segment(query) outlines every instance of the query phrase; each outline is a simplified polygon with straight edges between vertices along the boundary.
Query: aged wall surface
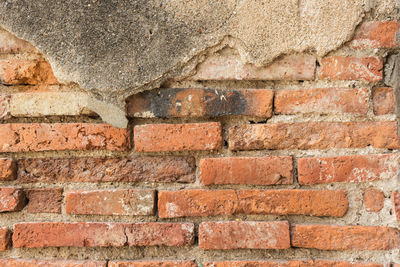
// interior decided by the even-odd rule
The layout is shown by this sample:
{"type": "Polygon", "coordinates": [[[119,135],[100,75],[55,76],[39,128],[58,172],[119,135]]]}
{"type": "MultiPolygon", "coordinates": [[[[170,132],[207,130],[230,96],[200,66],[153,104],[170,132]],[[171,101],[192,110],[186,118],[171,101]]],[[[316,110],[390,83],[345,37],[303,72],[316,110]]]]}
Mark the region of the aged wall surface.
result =
{"type": "Polygon", "coordinates": [[[0,266],[21,267],[45,266],[64,267],[197,267],[281,267],[310,266],[395,267],[400,265],[400,137],[398,131],[400,75],[399,2],[394,0],[288,1],[236,0],[228,1],[45,1],[3,0],[0,6],[0,266]]]}

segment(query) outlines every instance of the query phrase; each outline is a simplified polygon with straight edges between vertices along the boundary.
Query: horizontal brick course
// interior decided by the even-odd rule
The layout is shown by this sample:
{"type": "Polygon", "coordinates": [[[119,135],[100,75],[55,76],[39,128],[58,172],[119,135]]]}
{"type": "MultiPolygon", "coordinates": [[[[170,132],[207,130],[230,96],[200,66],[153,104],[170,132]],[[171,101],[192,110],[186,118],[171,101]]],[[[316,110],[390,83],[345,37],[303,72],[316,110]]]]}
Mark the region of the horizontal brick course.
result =
{"type": "Polygon", "coordinates": [[[350,46],[355,49],[378,48],[394,48],[400,46],[396,38],[400,29],[400,25],[398,21],[368,21],[370,22],[365,22],[360,26],[352,40],[350,46]]]}
{"type": "Polygon", "coordinates": [[[18,211],[22,210],[25,206],[26,202],[26,198],[23,189],[16,187],[0,187],[0,212],[18,211]]]}
{"type": "Polygon", "coordinates": [[[222,133],[221,124],[216,122],[212,122],[208,123],[199,123],[177,124],[152,124],[135,126],[134,131],[134,143],[135,151],[140,152],[151,152],[174,151],[186,151],[209,150],[219,150],[222,146],[222,133]]]}
{"type": "Polygon", "coordinates": [[[151,260],[147,261],[111,261],[108,263],[108,267],[195,267],[197,266],[194,261],[160,261],[151,260]]]}
{"type": "Polygon", "coordinates": [[[13,124],[0,124],[0,152],[17,152],[40,151],[65,150],[110,150],[121,151],[130,149],[130,141],[129,130],[125,129],[116,128],[106,124],[72,123],[56,123],[52,124],[42,123],[17,123],[13,124]]]}
{"type": "Polygon", "coordinates": [[[249,214],[272,214],[287,215],[291,214],[319,216],[331,216],[342,217],[347,212],[348,206],[348,199],[344,190],[272,190],[213,190],[189,189],[188,190],[172,191],[160,191],[158,195],[158,200],[159,216],[162,218],[169,218],[189,216],[214,216],[218,215],[249,214]]]}
{"type": "Polygon", "coordinates": [[[272,149],[319,149],[342,148],[361,148],[369,146],[376,148],[382,148],[393,149],[400,148],[400,140],[397,134],[397,122],[306,122],[302,123],[250,124],[234,126],[229,129],[229,150],[249,150],[272,149]]]}
{"type": "Polygon", "coordinates": [[[157,117],[163,118],[180,117],[205,117],[228,116],[239,116],[237,115],[262,117],[267,118],[271,116],[272,112],[272,102],[274,94],[272,90],[258,89],[229,90],[209,89],[177,89],[173,88],[169,89],[156,90],[135,94],[127,100],[128,112],[128,116],[148,118],[157,117]]]}
{"type": "Polygon", "coordinates": [[[200,160],[200,182],[205,185],[220,184],[253,184],[262,185],[285,184],[293,184],[293,166],[292,157],[287,156],[281,157],[270,156],[268,157],[236,157],[214,158],[205,158],[200,160]]]}
{"type": "Polygon", "coordinates": [[[61,213],[61,207],[63,200],[63,188],[35,188],[33,189],[29,189],[25,190],[28,201],[27,208],[28,213],[61,213]]]}
{"type": "Polygon", "coordinates": [[[383,267],[383,264],[352,262],[337,261],[315,260],[317,261],[309,260],[296,260],[286,261],[282,260],[272,261],[248,261],[242,260],[244,261],[233,261],[211,262],[207,262],[203,263],[203,267],[263,267],[383,267]]]}
{"type": "Polygon", "coordinates": [[[203,249],[238,249],[242,248],[253,249],[286,249],[290,248],[290,244],[289,223],[285,221],[279,222],[244,222],[204,222],[199,225],[199,247],[203,249]]]}

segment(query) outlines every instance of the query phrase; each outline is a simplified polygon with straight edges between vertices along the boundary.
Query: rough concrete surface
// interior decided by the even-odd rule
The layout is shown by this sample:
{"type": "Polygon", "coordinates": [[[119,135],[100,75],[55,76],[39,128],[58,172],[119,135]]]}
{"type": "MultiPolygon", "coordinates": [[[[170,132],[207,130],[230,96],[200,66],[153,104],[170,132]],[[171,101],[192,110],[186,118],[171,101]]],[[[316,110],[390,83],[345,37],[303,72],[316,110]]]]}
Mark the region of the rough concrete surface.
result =
{"type": "Polygon", "coordinates": [[[124,116],[124,99],[133,93],[157,87],[165,80],[191,72],[204,59],[204,55],[217,51],[228,45],[238,50],[242,61],[260,66],[265,65],[281,55],[305,51],[321,56],[338,47],[351,38],[356,27],[370,8],[377,6],[382,13],[398,3],[386,0],[379,1],[365,0],[271,0],[232,0],[214,1],[198,0],[194,1],[182,0],[130,0],[126,1],[108,0],[39,0],[35,1],[23,0],[2,0],[0,4],[0,24],[9,31],[30,42],[41,51],[50,62],[59,81],[66,83],[74,82],[90,92],[92,97],[107,103],[97,106],[95,99],[92,103],[104,120],[120,127],[127,125],[124,116]],[[113,111],[113,116],[109,116],[102,106],[113,111]]]}

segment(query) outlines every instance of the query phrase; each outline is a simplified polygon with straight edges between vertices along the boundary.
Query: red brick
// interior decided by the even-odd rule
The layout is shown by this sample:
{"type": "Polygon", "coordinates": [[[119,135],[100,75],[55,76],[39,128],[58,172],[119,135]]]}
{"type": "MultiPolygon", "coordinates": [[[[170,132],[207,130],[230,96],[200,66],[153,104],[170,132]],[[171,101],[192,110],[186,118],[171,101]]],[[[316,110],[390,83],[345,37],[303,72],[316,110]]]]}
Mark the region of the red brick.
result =
{"type": "Polygon", "coordinates": [[[234,126],[229,129],[229,146],[230,150],[284,149],[320,149],[343,148],[361,148],[369,146],[376,148],[382,148],[393,149],[400,148],[400,140],[397,134],[397,124],[394,120],[389,122],[315,122],[293,123],[261,124],[250,124],[234,126]]]}
{"type": "Polygon", "coordinates": [[[350,45],[353,49],[378,48],[395,48],[400,45],[396,39],[400,26],[399,21],[370,21],[362,24],[357,31],[350,45]]]}
{"type": "Polygon", "coordinates": [[[220,149],[222,146],[222,134],[221,123],[209,123],[172,124],[154,124],[135,126],[134,131],[134,141],[135,151],[142,152],[178,151],[214,150],[220,149]]]}
{"type": "Polygon", "coordinates": [[[198,266],[193,262],[195,261],[111,261],[108,263],[108,267],[194,267],[198,266]]]}
{"type": "Polygon", "coordinates": [[[25,195],[22,189],[21,188],[11,187],[0,187],[0,212],[15,211],[19,211],[23,209],[25,205],[26,201],[25,195]]]}
{"type": "MultiPolygon", "coordinates": [[[[0,228],[0,251],[4,251],[6,250],[10,247],[11,239],[11,233],[8,228],[4,227],[2,228],[0,228]]],[[[2,266],[1,263],[0,266],[2,266]]]]}
{"type": "Polygon", "coordinates": [[[27,211],[31,213],[61,213],[61,207],[63,199],[63,188],[44,188],[42,189],[37,188],[25,190],[28,201],[27,207],[27,211]]]}
{"type": "Polygon", "coordinates": [[[200,164],[200,182],[205,185],[220,184],[251,184],[262,185],[285,184],[293,184],[293,166],[292,157],[288,156],[283,157],[269,156],[267,157],[238,157],[216,158],[209,158],[201,159],[200,164]]]}
{"type": "Polygon", "coordinates": [[[368,110],[369,95],[368,90],[364,88],[360,89],[334,88],[323,88],[321,89],[280,90],[275,93],[274,110],[275,114],[289,114],[306,113],[335,114],[348,113],[361,115],[365,115],[368,110]]]}
{"type": "Polygon", "coordinates": [[[392,178],[396,176],[398,171],[399,155],[395,154],[393,155],[356,155],[332,157],[312,158],[298,158],[298,178],[300,184],[314,184],[340,182],[362,182],[373,181],[392,178]]]}
{"type": "Polygon", "coordinates": [[[5,84],[10,85],[21,85],[25,84],[29,85],[46,84],[59,84],[55,77],[49,63],[45,61],[41,60],[29,60],[11,59],[5,60],[0,60],[0,81],[5,84]]]}
{"type": "Polygon", "coordinates": [[[0,158],[0,181],[8,181],[15,180],[16,178],[16,164],[14,160],[12,159],[4,158],[0,158]]]}
{"type": "Polygon", "coordinates": [[[90,157],[80,158],[46,158],[22,159],[18,160],[18,183],[55,182],[53,183],[62,182],[194,182],[195,178],[195,161],[193,157],[136,157],[94,158],[90,157]]]}
{"type": "Polygon", "coordinates": [[[194,225],[189,223],[135,223],[131,224],[117,223],[91,223],[83,222],[77,223],[55,222],[38,222],[36,223],[19,223],[14,225],[13,242],[14,247],[19,248],[60,247],[111,247],[134,246],[182,246],[191,245],[193,241],[194,225]]]}
{"type": "Polygon", "coordinates": [[[233,55],[231,56],[215,55],[208,58],[197,67],[197,71],[195,75],[188,78],[190,80],[312,80],[315,78],[316,58],[311,55],[291,55],[275,61],[270,65],[266,67],[257,67],[252,64],[245,64],[240,58],[240,56],[233,55]]]}
{"type": "Polygon", "coordinates": [[[0,29],[0,53],[23,53],[27,52],[32,53],[39,53],[39,51],[29,43],[23,40],[16,37],[16,36],[1,28],[0,29]]]}
{"type": "Polygon", "coordinates": [[[292,247],[313,248],[321,250],[388,250],[398,248],[400,244],[399,239],[399,231],[394,228],[379,226],[346,226],[324,225],[294,225],[292,228],[292,247]]]}
{"type": "Polygon", "coordinates": [[[355,263],[339,261],[332,261],[318,260],[314,262],[313,260],[293,260],[289,261],[235,261],[213,262],[207,262],[203,263],[203,267],[263,267],[383,267],[383,264],[369,263],[361,263],[355,262],[355,263]]]}
{"type": "Polygon", "coordinates": [[[383,192],[380,190],[372,188],[369,188],[364,190],[363,195],[363,202],[365,207],[367,211],[372,212],[379,212],[383,207],[385,198],[383,192]]]}
{"type": "Polygon", "coordinates": [[[105,261],[90,261],[70,260],[62,260],[52,259],[48,260],[34,259],[0,259],[0,266],[13,267],[106,267],[107,265],[105,261]]]}
{"type": "Polygon", "coordinates": [[[130,148],[130,140],[129,131],[125,129],[116,128],[106,124],[72,123],[57,123],[53,124],[39,123],[17,123],[13,124],[0,124],[0,152],[16,152],[39,151],[64,150],[96,150],[100,149],[122,151],[130,148]]]}
{"type": "Polygon", "coordinates": [[[320,79],[341,80],[362,80],[370,82],[374,82],[381,81],[383,76],[383,63],[382,58],[374,57],[359,58],[353,57],[347,57],[334,56],[330,57],[324,58],[320,61],[321,68],[320,73],[320,79]]]}
{"type": "Polygon", "coordinates": [[[235,90],[205,89],[189,89],[174,88],[170,89],[154,90],[133,95],[127,100],[128,116],[148,118],[153,117],[169,118],[172,117],[205,117],[228,116],[253,116],[266,118],[271,117],[272,111],[272,102],[274,94],[272,90],[255,89],[235,90]]]}
{"type": "Polygon", "coordinates": [[[398,220],[400,221],[400,192],[393,192],[392,195],[393,202],[395,214],[398,220]]]}
{"type": "Polygon", "coordinates": [[[374,114],[377,115],[394,114],[395,110],[395,99],[394,90],[393,88],[385,87],[379,87],[374,89],[373,94],[373,106],[374,114]]]}
{"type": "Polygon", "coordinates": [[[199,225],[199,247],[203,249],[221,249],[225,250],[234,249],[241,249],[245,248],[250,249],[286,249],[290,248],[290,242],[289,223],[285,221],[279,222],[249,222],[204,222],[199,225]]]}
{"type": "Polygon", "coordinates": [[[370,263],[352,262],[334,261],[319,260],[315,261],[313,266],[318,267],[384,267],[384,264],[370,263]]]}
{"type": "Polygon", "coordinates": [[[71,214],[107,215],[154,215],[154,190],[149,189],[147,190],[142,189],[138,190],[124,189],[119,190],[83,190],[67,191],[65,200],[66,206],[66,213],[71,214]]]}
{"type": "Polygon", "coordinates": [[[189,190],[171,191],[160,191],[158,195],[158,200],[159,216],[162,218],[169,218],[189,216],[211,216],[241,214],[271,214],[286,215],[290,214],[318,216],[331,216],[342,217],[347,212],[348,206],[348,199],[344,190],[253,190],[213,190],[187,189],[189,190]]]}

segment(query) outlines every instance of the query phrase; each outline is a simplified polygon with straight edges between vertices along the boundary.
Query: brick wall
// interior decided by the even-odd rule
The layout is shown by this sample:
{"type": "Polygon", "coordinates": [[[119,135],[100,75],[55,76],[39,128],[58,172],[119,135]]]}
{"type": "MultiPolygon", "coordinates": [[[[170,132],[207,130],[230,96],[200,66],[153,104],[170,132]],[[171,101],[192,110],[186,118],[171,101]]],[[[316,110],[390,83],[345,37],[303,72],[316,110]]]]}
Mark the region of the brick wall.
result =
{"type": "Polygon", "coordinates": [[[358,29],[352,41],[321,59],[310,53],[284,56],[267,66],[259,67],[242,63],[235,53],[216,53],[198,65],[195,74],[182,80],[172,80],[157,89],[136,94],[127,99],[127,111],[131,122],[127,129],[121,129],[102,123],[98,116],[86,108],[86,94],[74,85],[59,84],[46,60],[34,47],[4,31],[0,31],[0,77],[2,93],[0,97],[0,227],[0,266],[108,267],[199,266],[215,267],[320,266],[396,266],[400,261],[400,182],[399,178],[400,138],[397,131],[394,90],[383,83],[384,70],[387,56],[398,52],[397,34],[400,24],[396,21],[365,21],[358,29]]]}

